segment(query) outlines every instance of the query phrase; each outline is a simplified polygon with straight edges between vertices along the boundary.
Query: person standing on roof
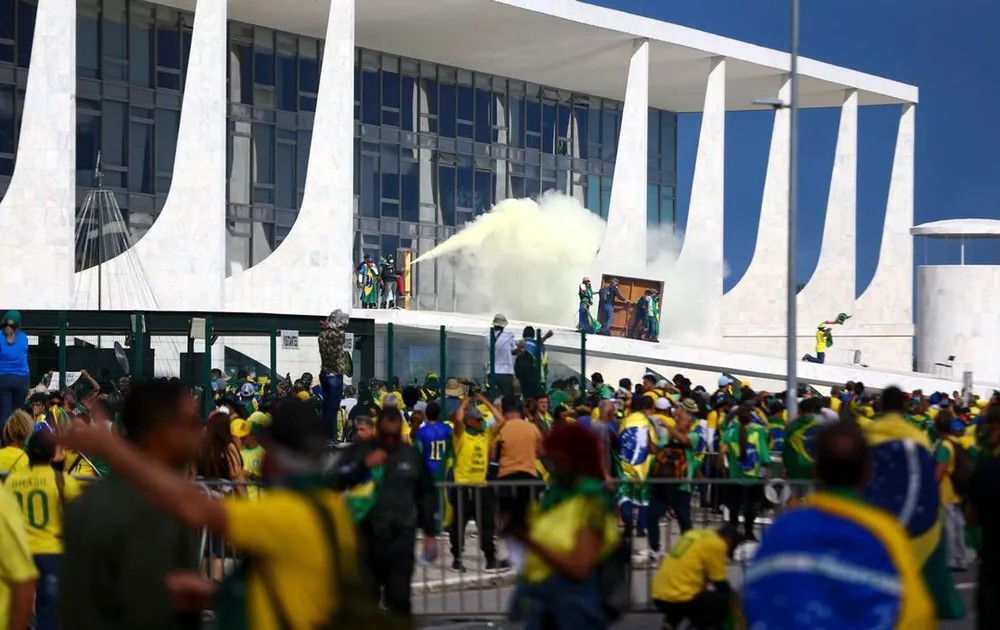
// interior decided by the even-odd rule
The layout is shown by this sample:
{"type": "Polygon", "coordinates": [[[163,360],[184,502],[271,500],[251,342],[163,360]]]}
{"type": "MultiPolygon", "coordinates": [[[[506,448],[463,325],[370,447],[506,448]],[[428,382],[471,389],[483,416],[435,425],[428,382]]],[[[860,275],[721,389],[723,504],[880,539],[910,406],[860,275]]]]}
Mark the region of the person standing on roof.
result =
{"type": "Polygon", "coordinates": [[[590,313],[590,308],[593,303],[593,292],[590,277],[584,277],[578,288],[579,306],[577,331],[582,332],[591,333],[595,331],[594,320],[590,313]]]}
{"type": "Polygon", "coordinates": [[[620,302],[627,305],[627,300],[619,293],[619,279],[613,278],[609,285],[601,288],[599,292],[599,316],[603,320],[599,333],[605,335],[610,335],[610,331],[614,314],[614,308],[617,302],[620,302]]]}
{"type": "Polygon", "coordinates": [[[487,351],[492,353],[492,375],[496,382],[492,384],[499,388],[501,395],[513,394],[514,380],[514,356],[518,350],[516,341],[512,333],[505,330],[509,320],[502,314],[498,312],[493,319],[490,336],[487,340],[487,351]]]}
{"type": "Polygon", "coordinates": [[[335,309],[326,319],[321,321],[321,330],[318,336],[318,342],[321,359],[321,369],[319,377],[323,401],[323,420],[331,440],[336,437],[337,417],[343,397],[343,381],[345,374],[349,375],[354,372],[351,360],[345,348],[345,335],[350,317],[340,309],[335,309]]]}

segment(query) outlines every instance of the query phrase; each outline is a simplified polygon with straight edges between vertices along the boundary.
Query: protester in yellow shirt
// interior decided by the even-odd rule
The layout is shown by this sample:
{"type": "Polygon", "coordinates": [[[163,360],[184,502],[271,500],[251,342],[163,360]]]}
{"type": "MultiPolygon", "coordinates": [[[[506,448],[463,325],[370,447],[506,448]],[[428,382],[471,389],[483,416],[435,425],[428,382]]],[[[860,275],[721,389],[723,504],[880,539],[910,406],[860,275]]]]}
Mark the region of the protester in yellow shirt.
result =
{"type": "Polygon", "coordinates": [[[18,630],[27,628],[31,618],[32,606],[35,594],[35,585],[38,573],[31,556],[21,510],[13,494],[0,486],[0,625],[18,630]]]}
{"type": "MultiPolygon", "coordinates": [[[[497,558],[494,538],[496,514],[495,498],[492,489],[485,488],[489,463],[490,443],[490,432],[486,429],[482,414],[477,405],[472,405],[473,397],[466,396],[452,415],[454,463],[452,473],[454,482],[458,487],[449,492],[449,500],[452,505],[452,521],[448,530],[453,558],[452,569],[461,572],[466,571],[462,561],[462,553],[466,522],[475,519],[481,548],[486,558],[486,566],[490,569],[501,568],[497,558]]],[[[475,400],[489,404],[482,394],[477,394],[475,400]]]]}
{"type": "Polygon", "coordinates": [[[726,571],[727,560],[740,538],[736,528],[727,524],[717,530],[703,529],[692,529],[685,533],[664,558],[654,576],[652,586],[652,596],[657,609],[663,612],[665,625],[677,628],[686,618],[696,628],[719,627],[729,614],[731,593],[726,571]],[[715,590],[707,590],[710,583],[715,590]]]}
{"type": "Polygon", "coordinates": [[[0,474],[8,473],[15,468],[27,468],[28,460],[22,448],[33,430],[33,422],[29,414],[22,410],[16,410],[7,420],[2,433],[2,443],[7,445],[0,449],[0,474]]]}
{"type": "MultiPolygon", "coordinates": [[[[212,499],[176,472],[143,456],[137,449],[115,434],[90,428],[73,428],[62,438],[68,446],[103,459],[161,508],[191,528],[204,528],[223,537],[251,563],[249,571],[235,572],[231,582],[221,585],[216,607],[219,626],[244,618],[252,629],[329,627],[366,627],[378,621],[344,617],[358,614],[371,599],[369,591],[353,588],[359,565],[355,532],[343,496],[326,488],[323,476],[327,429],[310,404],[293,399],[281,401],[273,409],[273,423],[262,430],[260,440],[267,453],[263,463],[264,476],[275,485],[257,501],[212,499]],[[341,605],[350,599],[352,606],[341,605]]],[[[171,576],[167,585],[177,598],[200,610],[212,595],[212,584],[194,573],[171,576]]]]}
{"type": "Polygon", "coordinates": [[[79,495],[82,490],[78,482],[52,467],[53,459],[58,457],[61,463],[62,454],[57,452],[54,436],[49,430],[43,429],[33,433],[28,439],[25,450],[30,467],[16,469],[8,476],[5,485],[14,495],[20,506],[27,530],[29,548],[40,577],[37,583],[35,599],[35,627],[39,630],[57,629],[57,592],[60,562],[63,549],[62,539],[65,503],[79,495]]]}

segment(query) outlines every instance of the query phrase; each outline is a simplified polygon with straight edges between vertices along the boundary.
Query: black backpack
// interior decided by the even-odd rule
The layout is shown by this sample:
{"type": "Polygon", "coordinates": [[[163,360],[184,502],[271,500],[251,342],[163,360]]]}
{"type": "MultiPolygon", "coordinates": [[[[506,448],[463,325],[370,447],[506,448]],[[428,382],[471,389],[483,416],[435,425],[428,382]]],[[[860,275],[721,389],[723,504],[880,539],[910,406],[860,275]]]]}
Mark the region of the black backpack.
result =
{"type": "Polygon", "coordinates": [[[975,462],[972,457],[964,447],[957,441],[951,438],[945,438],[952,444],[955,462],[951,477],[953,487],[956,493],[961,496],[967,496],[971,485],[971,481],[975,468],[975,462]]]}

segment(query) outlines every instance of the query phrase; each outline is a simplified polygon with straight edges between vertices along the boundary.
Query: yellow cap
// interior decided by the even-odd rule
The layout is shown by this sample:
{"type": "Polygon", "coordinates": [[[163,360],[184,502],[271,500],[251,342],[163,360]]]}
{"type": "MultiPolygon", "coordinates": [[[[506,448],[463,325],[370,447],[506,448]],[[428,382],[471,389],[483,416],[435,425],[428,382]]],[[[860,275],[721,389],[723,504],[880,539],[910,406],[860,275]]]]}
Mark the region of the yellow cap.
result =
{"type": "Polygon", "coordinates": [[[252,425],[257,424],[255,425],[266,426],[271,423],[271,417],[267,413],[260,411],[255,411],[248,417],[247,421],[252,425]]]}
{"type": "Polygon", "coordinates": [[[242,419],[236,419],[230,422],[230,431],[232,436],[242,438],[250,434],[250,422],[242,419]]]}
{"type": "Polygon", "coordinates": [[[304,391],[301,391],[297,393],[297,397],[301,400],[303,401],[307,401],[311,398],[309,393],[304,391]]]}

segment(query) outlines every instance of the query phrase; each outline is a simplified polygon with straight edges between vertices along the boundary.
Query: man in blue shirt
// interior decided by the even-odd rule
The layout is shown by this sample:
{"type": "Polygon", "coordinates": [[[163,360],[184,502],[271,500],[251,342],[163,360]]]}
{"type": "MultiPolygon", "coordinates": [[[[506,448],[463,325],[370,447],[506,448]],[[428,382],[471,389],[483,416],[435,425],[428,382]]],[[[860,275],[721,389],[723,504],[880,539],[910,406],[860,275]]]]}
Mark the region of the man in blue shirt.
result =
{"type": "Polygon", "coordinates": [[[602,326],[600,330],[600,334],[609,335],[614,315],[614,308],[617,302],[624,304],[628,303],[619,291],[619,279],[613,278],[609,285],[601,288],[598,294],[599,300],[599,312],[601,319],[602,326]]]}
{"type": "MultiPolygon", "coordinates": [[[[425,411],[426,419],[417,430],[413,440],[414,446],[421,454],[435,482],[440,482],[445,480],[448,462],[453,457],[452,427],[440,421],[441,408],[438,402],[432,401],[427,403],[425,411]]],[[[434,494],[435,501],[434,505],[435,517],[439,526],[443,515],[443,488],[438,488],[434,494]]]]}

